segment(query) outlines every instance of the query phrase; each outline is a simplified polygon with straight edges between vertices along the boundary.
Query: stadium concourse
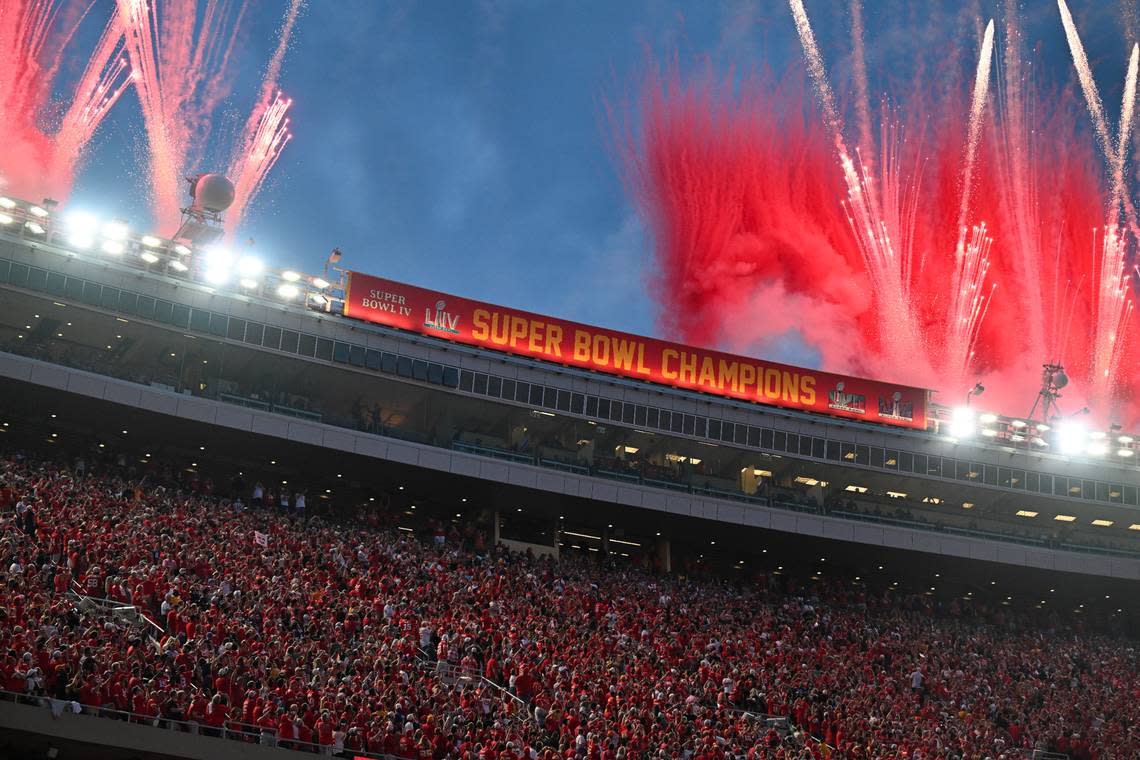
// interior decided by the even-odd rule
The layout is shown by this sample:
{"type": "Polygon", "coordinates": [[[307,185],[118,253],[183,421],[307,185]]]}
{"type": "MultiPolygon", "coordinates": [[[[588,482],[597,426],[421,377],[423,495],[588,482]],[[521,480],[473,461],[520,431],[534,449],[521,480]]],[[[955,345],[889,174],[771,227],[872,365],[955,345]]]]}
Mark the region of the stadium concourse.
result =
{"type": "Polygon", "coordinates": [[[19,435],[9,427],[0,466],[0,653],[4,696],[123,720],[224,739],[344,756],[368,754],[407,758],[848,758],[1015,758],[1043,750],[1083,759],[1136,757],[1140,691],[1135,650],[1122,618],[1098,610],[1083,617],[982,596],[864,581],[846,572],[800,574],[763,567],[725,579],[715,568],[692,564],[683,576],[654,572],[649,557],[566,551],[558,561],[493,547],[486,512],[455,517],[405,510],[394,494],[378,499],[347,489],[337,509],[271,505],[259,476],[213,477],[182,460],[147,464],[145,477],[126,457],[75,435],[78,450],[19,435]]]}

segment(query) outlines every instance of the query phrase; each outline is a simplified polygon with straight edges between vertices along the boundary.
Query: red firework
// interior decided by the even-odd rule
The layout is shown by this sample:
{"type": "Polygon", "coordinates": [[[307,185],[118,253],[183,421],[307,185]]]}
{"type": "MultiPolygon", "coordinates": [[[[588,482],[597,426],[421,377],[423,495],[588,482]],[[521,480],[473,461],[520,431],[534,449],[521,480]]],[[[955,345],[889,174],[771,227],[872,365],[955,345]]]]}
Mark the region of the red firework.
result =
{"type": "MultiPolygon", "coordinates": [[[[1044,361],[1062,361],[1073,381],[1065,402],[1074,409],[1088,404],[1101,419],[1140,424],[1140,373],[1135,372],[1140,321],[1130,305],[1136,274],[1126,263],[1136,240],[1117,230],[1104,166],[1076,98],[1067,91],[1049,98],[1026,83],[1016,64],[1016,42],[1008,42],[998,92],[988,99],[979,82],[990,73],[984,51],[976,80],[964,81],[948,95],[882,111],[878,133],[863,121],[871,108],[857,108],[859,147],[848,148],[831,91],[811,93],[800,80],[756,76],[736,87],[705,74],[686,81],[674,70],[649,76],[642,87],[637,127],[624,139],[622,152],[631,191],[656,241],[655,288],[662,330],[691,342],[763,353],[793,330],[819,352],[825,369],[857,372],[938,389],[943,403],[957,404],[976,379],[986,383],[988,402],[1013,415],[1029,411],[1044,361]]],[[[1010,20],[1007,38],[1019,40],[1010,20]]]]}

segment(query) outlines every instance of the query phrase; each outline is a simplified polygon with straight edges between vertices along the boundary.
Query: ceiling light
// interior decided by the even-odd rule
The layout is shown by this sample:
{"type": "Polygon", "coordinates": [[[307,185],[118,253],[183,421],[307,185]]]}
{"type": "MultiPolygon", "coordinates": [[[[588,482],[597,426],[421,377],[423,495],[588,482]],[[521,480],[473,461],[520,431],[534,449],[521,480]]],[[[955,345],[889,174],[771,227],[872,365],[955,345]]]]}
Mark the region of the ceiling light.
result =
{"type": "Polygon", "coordinates": [[[1057,514],[1054,518],[1054,520],[1064,522],[1072,522],[1076,520],[1076,516],[1061,514],[1057,514]]]}
{"type": "Polygon", "coordinates": [[[1095,519],[1091,521],[1092,525],[1100,527],[1109,527],[1113,525],[1114,521],[1110,520],[1100,519],[1095,519]]]}
{"type": "Polygon", "coordinates": [[[1038,516],[1038,512],[1034,511],[1026,510],[1020,510],[1016,512],[1016,516],[1022,517],[1033,518],[1038,516]]]}

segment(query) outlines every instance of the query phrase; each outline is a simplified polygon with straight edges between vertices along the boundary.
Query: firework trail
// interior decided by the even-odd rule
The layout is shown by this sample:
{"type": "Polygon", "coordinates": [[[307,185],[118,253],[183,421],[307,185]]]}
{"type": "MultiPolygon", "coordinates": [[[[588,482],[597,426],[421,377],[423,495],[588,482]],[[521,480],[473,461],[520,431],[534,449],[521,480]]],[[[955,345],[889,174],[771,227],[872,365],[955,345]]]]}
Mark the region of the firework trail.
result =
{"type": "Polygon", "coordinates": [[[5,191],[32,197],[46,193],[60,199],[69,193],[77,166],[81,163],[84,151],[105,116],[122,95],[128,83],[127,68],[122,59],[121,28],[114,13],[105,26],[95,50],[76,86],[64,115],[55,125],[43,126],[62,58],[87,11],[77,4],[42,0],[7,0],[0,4],[0,134],[4,134],[5,150],[0,159],[0,185],[5,191]]]}
{"type": "Polygon", "coordinates": [[[151,202],[159,227],[172,230],[178,224],[182,178],[188,173],[209,133],[211,113],[229,90],[228,64],[245,9],[245,3],[235,5],[227,0],[205,0],[201,5],[195,0],[171,0],[167,2],[149,2],[145,0],[117,0],[126,39],[126,45],[147,133],[150,156],[151,202]]]}
{"type": "Polygon", "coordinates": [[[291,136],[289,132],[289,120],[286,115],[292,101],[283,98],[279,92],[274,99],[250,127],[254,132],[244,138],[242,152],[231,161],[228,175],[234,183],[236,197],[226,217],[227,227],[232,233],[243,218],[250,201],[262,186],[269,171],[273,167],[291,136]]]}
{"type": "Polygon", "coordinates": [[[228,175],[235,185],[235,197],[227,216],[227,226],[232,233],[241,222],[250,201],[256,194],[291,136],[288,130],[289,120],[286,115],[292,100],[283,99],[277,88],[281,69],[294,27],[303,7],[303,0],[290,0],[278,37],[278,45],[267,66],[258,100],[247,121],[235,151],[229,162],[228,175]]]}

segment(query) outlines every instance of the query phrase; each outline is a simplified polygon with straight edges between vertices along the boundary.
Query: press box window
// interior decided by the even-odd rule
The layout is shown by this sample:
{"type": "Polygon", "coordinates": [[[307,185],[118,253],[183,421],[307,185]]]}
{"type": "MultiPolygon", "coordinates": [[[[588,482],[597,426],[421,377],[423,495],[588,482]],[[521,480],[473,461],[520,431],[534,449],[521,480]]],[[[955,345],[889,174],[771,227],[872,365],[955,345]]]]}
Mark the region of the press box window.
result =
{"type": "Polygon", "coordinates": [[[428,364],[425,360],[413,360],[412,375],[414,379],[422,381],[427,381],[427,368],[428,364]]]}
{"type": "MultiPolygon", "coordinates": [[[[333,362],[346,364],[349,362],[350,348],[348,344],[339,341],[335,343],[333,357],[333,362]]],[[[275,330],[276,328],[267,327],[266,333],[268,341],[271,330],[275,330]]]]}
{"type": "Polygon", "coordinates": [[[315,354],[316,341],[316,337],[308,334],[300,334],[298,353],[303,356],[311,357],[315,354]]]}
{"type": "Polygon", "coordinates": [[[476,372],[474,376],[473,393],[481,395],[486,395],[487,391],[488,376],[483,373],[476,372]]]}
{"type": "MultiPolygon", "coordinates": [[[[361,367],[365,366],[366,349],[362,346],[356,345],[350,345],[349,358],[349,362],[352,366],[361,367]]],[[[285,346],[285,334],[283,334],[282,346],[282,350],[288,350],[285,346]]]]}
{"type": "Polygon", "coordinates": [[[466,392],[472,392],[474,376],[474,373],[468,370],[463,370],[460,372],[459,389],[466,392]]]}
{"type": "Polygon", "coordinates": [[[502,379],[496,376],[489,376],[487,395],[496,398],[502,397],[503,385],[502,379]]]}

